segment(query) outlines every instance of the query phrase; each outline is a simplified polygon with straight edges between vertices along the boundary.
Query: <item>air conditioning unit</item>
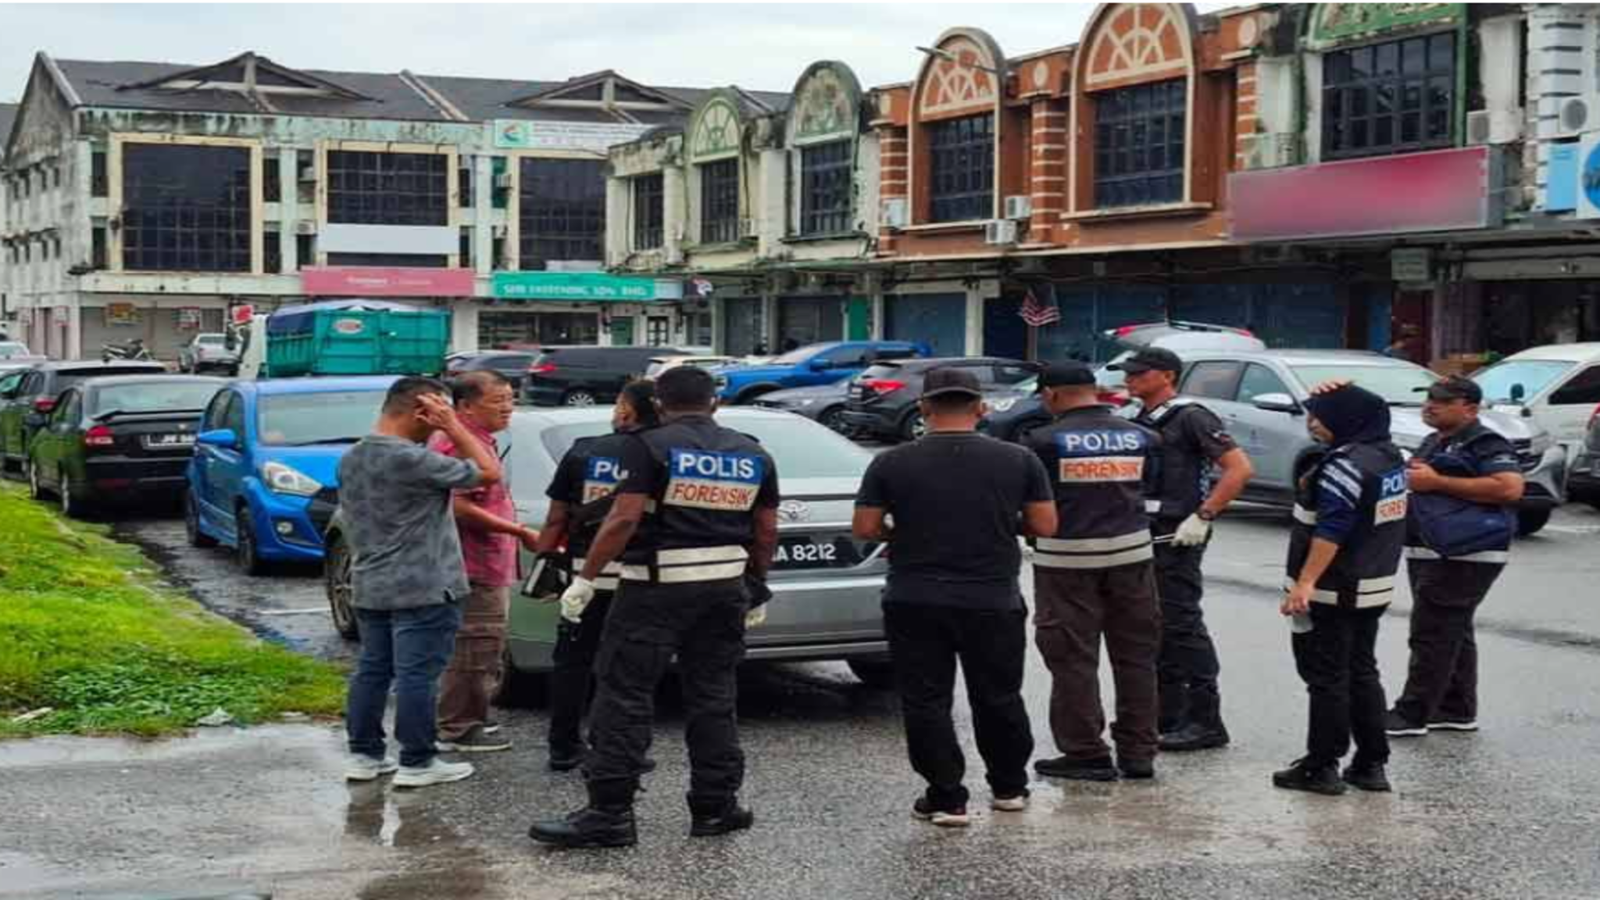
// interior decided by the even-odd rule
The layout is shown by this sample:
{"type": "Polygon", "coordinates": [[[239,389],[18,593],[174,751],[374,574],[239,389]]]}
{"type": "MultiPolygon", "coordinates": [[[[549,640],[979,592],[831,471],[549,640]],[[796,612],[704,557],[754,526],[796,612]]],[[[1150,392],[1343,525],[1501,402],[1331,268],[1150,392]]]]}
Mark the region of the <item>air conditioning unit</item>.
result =
{"type": "Polygon", "coordinates": [[[1523,133],[1523,121],[1519,110],[1480,110],[1467,113],[1466,130],[1466,144],[1471,145],[1502,144],[1513,142],[1520,139],[1523,133]]]}
{"type": "Polygon", "coordinates": [[[510,189],[512,186],[512,174],[508,172],[494,175],[493,180],[493,187],[496,189],[510,189]]]}
{"type": "Polygon", "coordinates": [[[984,227],[985,243],[989,245],[1012,245],[1017,242],[1019,229],[1016,221],[1008,219],[988,220],[984,227]]]}
{"type": "Polygon", "coordinates": [[[1490,114],[1488,110],[1469,111],[1466,118],[1466,145],[1482,145],[1490,143],[1491,131],[1490,114]]]}
{"type": "Polygon", "coordinates": [[[298,181],[302,183],[313,183],[317,180],[316,171],[314,166],[304,166],[299,169],[298,176],[298,181]]]}
{"type": "Polygon", "coordinates": [[[885,227],[893,229],[905,228],[909,223],[909,212],[907,198],[890,198],[881,202],[881,224],[885,227]]]}
{"type": "Polygon", "coordinates": [[[301,235],[314,235],[317,231],[317,223],[313,220],[302,219],[295,222],[295,233],[301,235]]]}
{"type": "Polygon", "coordinates": [[[1596,110],[1592,108],[1593,97],[1576,96],[1563,99],[1559,106],[1555,136],[1561,137],[1576,136],[1596,128],[1596,110]]]}
{"type": "Polygon", "coordinates": [[[740,239],[757,237],[757,220],[753,218],[741,218],[739,221],[739,235],[740,239]]]}
{"type": "Polygon", "coordinates": [[[1026,195],[1004,197],[1004,218],[1011,220],[1021,220],[1030,218],[1032,214],[1031,197],[1026,195]]]}

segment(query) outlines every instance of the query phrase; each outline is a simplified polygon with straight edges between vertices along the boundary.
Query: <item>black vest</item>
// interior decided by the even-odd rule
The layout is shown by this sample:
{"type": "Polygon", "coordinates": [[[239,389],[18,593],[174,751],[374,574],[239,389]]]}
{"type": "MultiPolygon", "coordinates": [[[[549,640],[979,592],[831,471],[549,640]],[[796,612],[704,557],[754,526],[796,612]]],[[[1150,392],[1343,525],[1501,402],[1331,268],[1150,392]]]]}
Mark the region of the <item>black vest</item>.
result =
{"type": "Polygon", "coordinates": [[[624,447],[631,442],[637,442],[639,431],[609,434],[578,439],[567,453],[583,467],[578,496],[569,500],[569,519],[567,531],[568,551],[575,560],[586,556],[612,504],[612,496],[626,476],[621,459],[624,447]]]}
{"type": "Polygon", "coordinates": [[[623,556],[624,564],[649,565],[657,563],[663,551],[719,547],[749,547],[754,537],[754,511],[764,482],[775,475],[774,462],[757,441],[747,435],[718,425],[708,415],[681,418],[638,435],[656,468],[655,489],[640,527],[623,556]]]}
{"type": "Polygon", "coordinates": [[[1408,497],[1406,467],[1403,456],[1391,442],[1364,444],[1350,444],[1328,451],[1298,486],[1294,522],[1291,533],[1287,566],[1288,579],[1295,580],[1306,560],[1317,528],[1317,501],[1320,483],[1330,462],[1343,457],[1361,472],[1361,492],[1354,529],[1346,539],[1326,574],[1318,581],[1313,601],[1349,608],[1379,607],[1392,601],[1405,540],[1408,497]]]}
{"type": "Polygon", "coordinates": [[[1050,476],[1060,519],[1055,536],[1036,540],[1035,565],[1043,568],[1096,569],[1137,563],[1153,558],[1146,497],[1148,487],[1158,483],[1161,437],[1154,431],[1114,414],[1108,407],[1098,406],[1070,410],[1029,434],[1025,443],[1039,456],[1050,476]]]}
{"type": "Polygon", "coordinates": [[[1214,478],[1214,464],[1186,439],[1179,427],[1186,417],[1205,410],[1203,406],[1187,398],[1177,397],[1153,409],[1141,411],[1135,419],[1138,424],[1154,429],[1161,437],[1160,477],[1154,498],[1157,502],[1151,510],[1155,518],[1163,520],[1184,520],[1199,509],[1209,491],[1214,478]]]}

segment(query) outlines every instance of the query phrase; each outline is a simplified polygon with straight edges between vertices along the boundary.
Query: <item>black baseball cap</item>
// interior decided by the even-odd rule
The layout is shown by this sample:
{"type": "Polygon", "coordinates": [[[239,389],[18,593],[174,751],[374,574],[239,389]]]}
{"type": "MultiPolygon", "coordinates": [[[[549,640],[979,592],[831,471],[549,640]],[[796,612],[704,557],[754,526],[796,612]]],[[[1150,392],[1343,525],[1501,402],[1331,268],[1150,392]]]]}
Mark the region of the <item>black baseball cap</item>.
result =
{"type": "Polygon", "coordinates": [[[1460,376],[1448,376],[1425,388],[1428,399],[1443,402],[1462,400],[1470,404],[1482,404],[1483,394],[1481,387],[1471,379],[1460,376]]]}
{"type": "Polygon", "coordinates": [[[983,393],[979,380],[969,369],[945,366],[933,369],[927,372],[923,381],[923,389],[921,395],[922,399],[959,394],[964,394],[976,398],[981,398],[983,393]]]}
{"type": "Polygon", "coordinates": [[[1044,369],[1038,379],[1038,384],[1041,389],[1055,387],[1078,386],[1089,386],[1097,384],[1094,373],[1086,364],[1075,361],[1067,361],[1052,364],[1044,369]]]}
{"type": "Polygon", "coordinates": [[[1156,370],[1180,373],[1183,365],[1181,359],[1173,351],[1157,347],[1145,347],[1121,362],[1110,365],[1108,369],[1122,371],[1129,374],[1137,374],[1147,371],[1156,370]]]}

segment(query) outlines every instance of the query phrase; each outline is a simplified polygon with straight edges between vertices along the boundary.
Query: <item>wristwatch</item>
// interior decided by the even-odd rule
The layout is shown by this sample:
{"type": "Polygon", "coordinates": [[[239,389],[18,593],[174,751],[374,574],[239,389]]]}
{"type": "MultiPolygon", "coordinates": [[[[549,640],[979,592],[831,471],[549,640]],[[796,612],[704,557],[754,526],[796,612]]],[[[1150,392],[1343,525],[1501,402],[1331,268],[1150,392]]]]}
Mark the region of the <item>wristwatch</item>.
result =
{"type": "Polygon", "coordinates": [[[1217,514],[1208,512],[1202,509],[1203,510],[1197,510],[1196,515],[1200,520],[1207,522],[1211,522],[1215,520],[1217,514]]]}

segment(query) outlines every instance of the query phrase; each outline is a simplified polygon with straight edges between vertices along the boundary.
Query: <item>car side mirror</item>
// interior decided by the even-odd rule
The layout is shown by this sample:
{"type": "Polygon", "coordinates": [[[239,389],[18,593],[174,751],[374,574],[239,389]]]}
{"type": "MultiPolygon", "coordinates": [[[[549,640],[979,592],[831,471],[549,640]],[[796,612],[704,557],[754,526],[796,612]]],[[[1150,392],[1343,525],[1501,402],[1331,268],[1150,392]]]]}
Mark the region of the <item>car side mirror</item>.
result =
{"type": "Polygon", "coordinates": [[[1520,383],[1516,383],[1510,386],[1509,397],[1512,403],[1521,404],[1525,400],[1526,394],[1526,389],[1524,385],[1520,383]]]}
{"type": "Polygon", "coordinates": [[[238,437],[232,429],[220,428],[200,432],[196,437],[196,442],[201,445],[230,449],[237,449],[239,445],[238,437]]]}
{"type": "Polygon", "coordinates": [[[1301,407],[1289,394],[1278,392],[1256,395],[1252,401],[1256,408],[1267,411],[1287,413],[1293,415],[1300,415],[1301,407]]]}

